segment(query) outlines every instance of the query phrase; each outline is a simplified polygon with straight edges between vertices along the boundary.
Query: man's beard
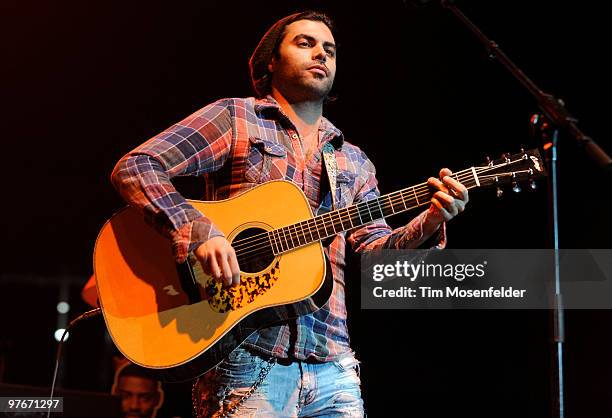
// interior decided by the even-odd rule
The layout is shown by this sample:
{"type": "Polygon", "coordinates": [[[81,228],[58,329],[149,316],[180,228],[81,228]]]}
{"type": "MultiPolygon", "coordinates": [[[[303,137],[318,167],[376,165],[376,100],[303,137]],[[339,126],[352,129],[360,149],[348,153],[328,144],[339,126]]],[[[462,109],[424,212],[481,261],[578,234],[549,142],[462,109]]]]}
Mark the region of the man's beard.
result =
{"type": "Polygon", "coordinates": [[[278,86],[280,91],[285,95],[287,99],[293,102],[312,101],[319,101],[323,102],[328,96],[331,91],[334,79],[327,76],[323,80],[319,80],[312,78],[287,78],[278,86]]]}

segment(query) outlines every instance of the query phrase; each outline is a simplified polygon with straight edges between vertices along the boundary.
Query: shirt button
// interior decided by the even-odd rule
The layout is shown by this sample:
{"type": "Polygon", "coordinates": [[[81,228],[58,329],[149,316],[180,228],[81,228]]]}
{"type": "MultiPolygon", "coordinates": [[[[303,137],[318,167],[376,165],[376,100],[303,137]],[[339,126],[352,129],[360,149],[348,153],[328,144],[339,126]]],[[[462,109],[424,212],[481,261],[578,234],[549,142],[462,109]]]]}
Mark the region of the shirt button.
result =
{"type": "Polygon", "coordinates": [[[298,139],[299,137],[298,135],[294,133],[294,134],[291,135],[292,139],[298,139]]]}

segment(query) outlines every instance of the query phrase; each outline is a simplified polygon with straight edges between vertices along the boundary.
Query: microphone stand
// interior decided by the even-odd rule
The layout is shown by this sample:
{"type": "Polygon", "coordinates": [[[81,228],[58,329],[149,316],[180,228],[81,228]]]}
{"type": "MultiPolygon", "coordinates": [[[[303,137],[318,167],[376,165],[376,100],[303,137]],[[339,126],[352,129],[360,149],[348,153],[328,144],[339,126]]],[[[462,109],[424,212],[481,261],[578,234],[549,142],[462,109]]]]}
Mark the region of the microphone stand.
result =
{"type": "Polygon", "coordinates": [[[526,76],[520,68],[509,59],[496,43],[485,36],[482,31],[469,20],[457,7],[454,0],[442,0],[442,6],[450,10],[466,26],[475,34],[478,39],[484,46],[492,59],[497,59],[534,97],[537,101],[540,109],[545,117],[556,127],[563,129],[573,137],[593,161],[604,170],[610,170],[612,167],[612,159],[598,145],[593,139],[582,132],[577,125],[578,120],[571,115],[567,110],[563,101],[550,94],[544,92],[531,80],[526,76]]]}
{"type": "Polygon", "coordinates": [[[468,19],[456,5],[454,0],[441,0],[442,6],[450,11],[466,26],[473,32],[486,49],[490,57],[499,61],[531,94],[536,100],[545,120],[541,121],[540,115],[534,115],[531,120],[533,127],[539,126],[542,130],[549,129],[552,124],[554,128],[551,141],[544,145],[544,149],[549,151],[549,203],[551,215],[551,234],[554,250],[554,286],[555,290],[553,320],[556,364],[554,388],[556,401],[555,410],[555,418],[565,418],[564,403],[563,356],[564,330],[564,316],[560,281],[559,260],[558,215],[557,149],[558,136],[560,128],[575,139],[588,156],[602,169],[609,172],[612,167],[612,160],[598,145],[595,141],[580,130],[577,125],[577,120],[567,110],[563,102],[551,94],[545,93],[516,66],[505,54],[495,42],[486,37],[482,31],[468,19]]]}

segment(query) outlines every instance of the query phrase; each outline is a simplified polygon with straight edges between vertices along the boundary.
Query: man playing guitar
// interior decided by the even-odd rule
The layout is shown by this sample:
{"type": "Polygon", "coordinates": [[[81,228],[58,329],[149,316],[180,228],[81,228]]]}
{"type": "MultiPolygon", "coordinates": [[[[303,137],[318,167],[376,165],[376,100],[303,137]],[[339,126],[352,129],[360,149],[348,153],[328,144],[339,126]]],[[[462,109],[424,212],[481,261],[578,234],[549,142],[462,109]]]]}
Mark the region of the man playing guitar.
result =
{"type": "MultiPolygon", "coordinates": [[[[249,64],[256,97],[221,99],[207,106],[161,133],[129,153],[119,161],[112,175],[113,184],[126,201],[142,213],[146,221],[171,240],[175,259],[180,263],[193,253],[205,272],[228,288],[239,285],[241,268],[232,244],[210,219],[187,202],[171,184],[171,177],[189,175],[205,177],[205,200],[229,199],[261,183],[280,179],[292,181],[302,190],[315,214],[379,197],[374,166],[360,149],[346,141],[340,131],[323,116],[323,106],[331,90],[336,72],[336,45],[329,16],[314,12],[303,12],[288,16],[278,21],[267,31],[252,54],[249,64]],[[329,181],[323,155],[324,147],[331,147],[337,166],[333,181],[329,181]],[[336,185],[332,195],[330,183],[336,185]]],[[[438,178],[429,178],[428,185],[436,191],[429,207],[405,226],[392,230],[383,219],[336,235],[325,249],[333,274],[333,291],[327,303],[319,311],[255,331],[216,367],[200,377],[194,386],[194,408],[199,416],[344,416],[364,416],[357,361],[350,346],[346,322],[344,265],[346,240],[357,253],[379,248],[443,247],[445,243],[445,223],[463,211],[468,200],[468,190],[451,176],[450,170],[442,169],[438,178]]]]}

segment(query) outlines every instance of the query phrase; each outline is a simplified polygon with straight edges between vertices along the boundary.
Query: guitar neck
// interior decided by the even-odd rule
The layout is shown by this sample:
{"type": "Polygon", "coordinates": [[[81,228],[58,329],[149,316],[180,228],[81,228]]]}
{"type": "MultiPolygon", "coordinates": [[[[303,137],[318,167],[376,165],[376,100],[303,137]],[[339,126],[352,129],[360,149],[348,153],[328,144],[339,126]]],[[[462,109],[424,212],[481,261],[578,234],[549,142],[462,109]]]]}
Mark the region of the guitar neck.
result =
{"type": "MultiPolygon", "coordinates": [[[[342,232],[357,228],[366,224],[420,207],[429,204],[433,194],[427,182],[412,186],[366,201],[328,212],[310,219],[276,229],[268,232],[270,244],[275,254],[280,254],[302,246],[326,239],[342,232]]],[[[457,172],[451,176],[463,184],[468,189],[479,187],[480,183],[474,167],[457,172]]]]}

